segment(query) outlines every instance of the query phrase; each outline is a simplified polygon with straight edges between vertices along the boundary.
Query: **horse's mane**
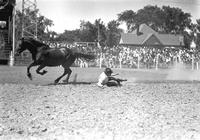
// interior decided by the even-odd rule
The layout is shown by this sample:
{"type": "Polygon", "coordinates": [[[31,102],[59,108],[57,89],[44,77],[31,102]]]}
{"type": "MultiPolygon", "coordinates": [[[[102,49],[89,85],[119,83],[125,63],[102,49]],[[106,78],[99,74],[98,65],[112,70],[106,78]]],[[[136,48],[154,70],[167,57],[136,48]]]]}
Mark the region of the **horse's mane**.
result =
{"type": "Polygon", "coordinates": [[[44,46],[50,48],[47,44],[43,43],[42,42],[32,38],[28,37],[24,38],[22,38],[23,41],[28,42],[34,45],[35,46],[40,47],[44,46]]]}

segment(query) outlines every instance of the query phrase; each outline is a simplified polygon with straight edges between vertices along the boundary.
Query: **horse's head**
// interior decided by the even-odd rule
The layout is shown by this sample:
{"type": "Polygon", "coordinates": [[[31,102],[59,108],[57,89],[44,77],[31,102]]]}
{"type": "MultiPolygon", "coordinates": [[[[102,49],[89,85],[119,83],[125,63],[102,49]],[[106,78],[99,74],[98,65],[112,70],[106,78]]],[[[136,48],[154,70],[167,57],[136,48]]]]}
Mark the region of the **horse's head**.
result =
{"type": "Polygon", "coordinates": [[[18,55],[23,52],[23,51],[27,49],[33,56],[34,58],[38,52],[51,48],[49,46],[35,39],[27,37],[28,38],[21,38],[18,44],[18,46],[16,50],[16,53],[14,54],[18,55]]]}
{"type": "Polygon", "coordinates": [[[18,55],[23,52],[23,51],[27,49],[27,47],[24,40],[26,39],[23,38],[22,37],[18,43],[18,46],[16,50],[16,55],[18,55]]]}

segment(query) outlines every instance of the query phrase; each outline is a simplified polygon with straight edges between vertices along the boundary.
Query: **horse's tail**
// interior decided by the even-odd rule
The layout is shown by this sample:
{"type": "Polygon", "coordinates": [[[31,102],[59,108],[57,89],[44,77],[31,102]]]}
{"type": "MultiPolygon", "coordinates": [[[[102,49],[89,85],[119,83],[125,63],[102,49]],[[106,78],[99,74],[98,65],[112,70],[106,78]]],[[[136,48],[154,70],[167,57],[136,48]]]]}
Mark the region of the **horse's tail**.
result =
{"type": "Polygon", "coordinates": [[[76,57],[77,58],[83,58],[88,61],[91,60],[95,59],[96,58],[95,55],[91,54],[84,54],[79,52],[75,52],[74,54],[76,57]]]}

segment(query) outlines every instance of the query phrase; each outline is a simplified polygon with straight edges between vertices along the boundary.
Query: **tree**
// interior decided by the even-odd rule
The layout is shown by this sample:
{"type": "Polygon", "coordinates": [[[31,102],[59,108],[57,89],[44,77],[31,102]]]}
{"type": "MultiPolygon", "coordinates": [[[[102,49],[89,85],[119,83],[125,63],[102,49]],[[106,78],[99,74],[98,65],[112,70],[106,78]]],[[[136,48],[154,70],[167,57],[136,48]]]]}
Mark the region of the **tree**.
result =
{"type": "Polygon", "coordinates": [[[118,21],[121,22],[125,22],[126,23],[128,32],[130,32],[134,29],[135,25],[136,21],[135,23],[136,13],[134,11],[130,10],[127,10],[119,14],[118,15],[118,21]]]}
{"type": "Polygon", "coordinates": [[[196,28],[196,44],[198,49],[200,49],[200,19],[195,20],[197,21],[196,28]]]}
{"type": "Polygon", "coordinates": [[[70,30],[65,30],[65,32],[61,34],[58,35],[58,40],[63,41],[65,40],[66,41],[69,43],[78,42],[99,42],[102,47],[103,45],[103,48],[106,44],[106,40],[107,36],[106,31],[107,31],[105,26],[102,20],[100,19],[97,20],[96,19],[94,23],[90,23],[92,22],[82,20],[80,23],[80,29],[74,30],[68,31],[70,30]]]}
{"type": "Polygon", "coordinates": [[[183,12],[180,8],[172,8],[168,6],[164,6],[161,8],[160,8],[156,6],[146,6],[142,9],[139,9],[136,13],[131,10],[125,11],[120,14],[118,14],[118,21],[122,21],[126,22],[127,26],[128,32],[130,32],[139,27],[137,26],[143,23],[145,23],[153,29],[158,32],[163,33],[179,34],[183,34],[185,38],[184,40],[186,47],[190,47],[187,45],[190,44],[191,39],[191,35],[186,32],[186,29],[188,29],[192,30],[191,15],[188,13],[183,12]]]}
{"type": "Polygon", "coordinates": [[[113,46],[117,46],[119,43],[120,39],[120,35],[122,31],[123,30],[119,29],[119,27],[120,23],[117,21],[114,20],[110,21],[107,25],[107,37],[106,44],[107,46],[112,48],[113,46]]]}
{"type": "Polygon", "coordinates": [[[97,19],[99,20],[95,20],[95,25],[97,28],[97,40],[100,45],[102,50],[104,51],[104,49],[106,45],[106,36],[107,38],[106,33],[106,28],[103,22],[103,21],[100,20],[102,19],[97,19]]]}
{"type": "Polygon", "coordinates": [[[184,40],[185,48],[190,49],[190,45],[193,39],[193,38],[192,34],[188,33],[187,31],[183,31],[183,33],[182,33],[184,37],[184,40]]]}
{"type": "MultiPolygon", "coordinates": [[[[162,28],[165,18],[164,14],[162,10],[162,9],[156,6],[155,6],[147,5],[149,6],[145,6],[144,8],[137,11],[136,17],[134,22],[136,22],[133,24],[139,25],[143,23],[147,24],[149,26],[156,31],[163,31],[163,26],[162,28]]],[[[134,29],[137,28],[136,26],[134,29]]]]}
{"type": "Polygon", "coordinates": [[[172,8],[168,6],[163,6],[162,9],[156,6],[146,6],[142,9],[139,9],[136,13],[131,10],[125,11],[120,14],[118,14],[118,21],[122,21],[126,22],[128,31],[130,32],[137,28],[137,25],[139,24],[145,23],[156,31],[160,32],[169,33],[179,34],[184,32],[183,31],[188,27],[190,27],[191,23],[191,15],[188,13],[184,13],[181,9],[177,8],[172,8]]]}
{"type": "Polygon", "coordinates": [[[60,42],[64,41],[70,43],[82,41],[80,39],[80,30],[78,29],[76,30],[68,31],[70,30],[65,30],[64,33],[58,35],[57,40],[58,41],[62,41],[60,42]]]}
{"type": "Polygon", "coordinates": [[[16,35],[16,40],[19,40],[22,36],[22,13],[18,10],[16,10],[16,16],[15,23],[16,21],[15,26],[16,24],[15,28],[16,34],[15,37],[16,35]]]}
{"type": "Polygon", "coordinates": [[[191,24],[191,15],[188,13],[184,13],[181,9],[177,8],[172,8],[168,6],[163,6],[163,9],[162,7],[164,14],[165,12],[164,18],[165,16],[164,24],[165,22],[164,26],[165,24],[164,28],[166,33],[172,33],[179,34],[183,33],[183,32],[186,28],[190,28],[191,24]]]}
{"type": "MultiPolygon", "coordinates": [[[[26,17],[31,16],[32,18],[36,18],[37,22],[37,32],[38,30],[37,34],[39,39],[44,40],[48,40],[49,36],[48,37],[49,27],[51,27],[53,25],[53,21],[43,16],[38,14],[39,10],[38,9],[34,11],[30,11],[29,9],[26,9],[25,14],[25,18],[24,23],[26,26],[30,25],[31,21],[26,17]],[[37,16],[38,15],[40,16],[37,16]]],[[[22,22],[23,18],[22,20],[23,15],[21,11],[17,10],[16,13],[16,40],[20,40],[18,39],[21,38],[22,34],[22,22]]],[[[31,29],[30,27],[30,32],[34,33],[35,29],[32,27],[31,29]]]]}
{"type": "Polygon", "coordinates": [[[48,34],[55,35],[56,33],[49,30],[49,27],[53,26],[53,21],[41,15],[37,18],[37,29],[38,33],[37,31],[38,38],[43,39],[41,40],[45,39],[43,40],[48,40],[49,37],[48,34]]]}
{"type": "Polygon", "coordinates": [[[138,28],[138,25],[145,23],[151,27],[155,30],[158,31],[162,31],[162,25],[164,21],[164,14],[161,8],[160,8],[156,6],[146,6],[142,9],[139,9],[137,12],[137,13],[131,10],[127,10],[119,14],[118,15],[118,21],[126,23],[128,32],[131,32],[137,28],[138,28]]]}
{"type": "Polygon", "coordinates": [[[97,33],[96,35],[97,29],[97,27],[95,25],[88,21],[87,22],[85,21],[81,21],[80,28],[81,26],[80,33],[80,40],[84,42],[95,42],[97,38],[97,33]]]}
{"type": "Polygon", "coordinates": [[[101,19],[97,19],[93,24],[88,21],[87,22],[83,21],[81,21],[81,23],[80,28],[81,26],[80,33],[80,40],[84,42],[99,42],[102,47],[106,46],[105,45],[106,39],[106,28],[102,20],[101,22],[101,19]]]}

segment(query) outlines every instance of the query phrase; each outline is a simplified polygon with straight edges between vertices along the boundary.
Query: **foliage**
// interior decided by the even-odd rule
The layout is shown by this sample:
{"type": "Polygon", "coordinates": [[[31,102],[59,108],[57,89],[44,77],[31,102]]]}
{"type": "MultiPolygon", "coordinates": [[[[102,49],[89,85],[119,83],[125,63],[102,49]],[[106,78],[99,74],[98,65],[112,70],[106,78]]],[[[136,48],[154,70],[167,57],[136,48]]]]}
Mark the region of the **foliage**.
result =
{"type": "Polygon", "coordinates": [[[80,31],[78,28],[77,30],[69,31],[70,30],[65,30],[64,33],[57,35],[59,36],[55,39],[58,41],[64,42],[63,41],[70,43],[82,41],[80,39],[80,31]]]}
{"type": "Polygon", "coordinates": [[[120,23],[114,20],[109,22],[106,27],[103,21],[100,20],[102,19],[96,19],[94,23],[90,23],[92,22],[82,20],[80,24],[80,29],[70,31],[68,30],[64,30],[66,31],[58,36],[58,40],[63,41],[65,40],[66,41],[69,43],[78,42],[99,42],[100,47],[101,45],[101,50],[104,51],[104,49],[106,46],[111,47],[115,46],[119,44],[120,37],[120,33],[123,31],[119,28],[120,23]]]}
{"type": "Polygon", "coordinates": [[[142,9],[139,9],[136,14],[131,10],[126,11],[121,13],[122,14],[118,14],[118,21],[122,21],[126,23],[128,25],[127,28],[128,31],[133,31],[137,26],[139,24],[145,23],[152,28],[157,31],[161,32],[170,33],[174,33],[178,34],[183,32],[187,27],[190,27],[191,23],[191,15],[188,13],[184,13],[181,9],[177,8],[172,8],[168,6],[164,6],[161,8],[160,8],[156,6],[146,6],[142,9]]]}
{"type": "Polygon", "coordinates": [[[196,44],[198,49],[200,49],[200,19],[197,19],[197,23],[195,28],[196,30],[196,44]]]}
{"type": "Polygon", "coordinates": [[[136,13],[134,11],[130,10],[127,10],[119,14],[118,15],[118,21],[123,22],[125,22],[126,23],[128,32],[130,32],[134,29],[136,22],[135,24],[136,13]]]}
{"type": "Polygon", "coordinates": [[[80,33],[80,40],[84,42],[95,42],[97,39],[97,30],[98,30],[96,26],[90,22],[89,21],[85,22],[87,21],[81,21],[80,28],[81,26],[80,33]]]}
{"type": "Polygon", "coordinates": [[[149,5],[147,6],[146,6],[142,9],[140,9],[136,12],[135,12],[131,10],[127,10],[119,14],[118,15],[118,21],[123,22],[125,22],[127,25],[127,29],[130,33],[131,32],[135,29],[138,28],[138,25],[145,23],[153,29],[158,32],[163,33],[179,34],[183,34],[185,37],[185,43],[187,46],[185,47],[189,47],[188,44],[189,46],[191,39],[191,35],[185,31],[188,29],[192,30],[191,15],[188,13],[183,12],[180,8],[172,8],[168,6],[164,6],[161,8],[154,6],[149,5]]]}
{"type": "MultiPolygon", "coordinates": [[[[119,28],[119,25],[123,22],[125,22],[127,26],[127,32],[131,32],[137,28],[139,24],[145,23],[153,29],[158,32],[162,33],[183,34],[184,36],[184,41],[187,47],[189,47],[191,42],[195,36],[194,35],[196,32],[196,42],[198,47],[200,44],[200,19],[197,20],[197,24],[191,24],[191,14],[183,12],[180,8],[174,8],[167,6],[161,7],[148,5],[141,9],[136,12],[132,10],[126,10],[119,14],[118,15],[118,21],[112,20],[106,25],[101,19],[96,19],[93,24],[92,22],[82,20],[80,23],[80,29],[72,30],[65,30],[63,33],[59,34],[53,31],[49,31],[49,27],[53,26],[53,21],[43,16],[38,14],[39,10],[34,11],[26,10],[25,13],[25,25],[29,25],[31,21],[26,17],[30,16],[33,18],[37,19],[37,34],[39,39],[46,41],[46,40],[51,41],[64,41],[69,43],[78,42],[99,42],[102,49],[106,46],[111,48],[119,44],[120,38],[120,34],[122,33],[122,29],[119,28]],[[187,29],[191,30],[191,33],[186,31],[187,29]]],[[[22,14],[20,11],[16,11],[16,35],[17,41],[22,35],[22,14]]],[[[34,34],[34,29],[32,26],[29,30],[34,34]]]]}
{"type": "Polygon", "coordinates": [[[165,30],[163,30],[167,33],[174,33],[178,34],[182,33],[188,26],[190,29],[191,21],[191,15],[188,13],[184,13],[181,9],[177,8],[172,8],[168,6],[163,6],[163,11],[165,14],[164,13],[165,21],[164,19],[165,27],[164,25],[165,30]]]}
{"type": "Polygon", "coordinates": [[[111,48],[114,46],[117,46],[119,43],[121,35],[120,37],[120,35],[122,32],[121,28],[120,30],[119,27],[120,23],[117,21],[113,20],[109,22],[107,26],[107,36],[106,45],[111,48]]]}
{"type": "Polygon", "coordinates": [[[163,12],[162,9],[156,6],[146,6],[142,9],[138,10],[136,16],[135,20],[136,24],[137,24],[141,25],[139,24],[145,23],[150,26],[150,27],[156,31],[163,31],[163,26],[162,28],[165,18],[163,17],[165,17],[163,12]]]}
{"type": "MultiPolygon", "coordinates": [[[[35,28],[34,26],[30,26],[32,23],[33,22],[29,19],[36,19],[37,23],[37,35],[39,39],[44,40],[49,40],[50,34],[53,34],[47,29],[53,25],[53,21],[43,16],[38,14],[39,10],[32,11],[28,9],[27,8],[24,12],[24,17],[21,11],[17,10],[16,13],[16,40],[19,40],[22,36],[22,23],[24,23],[25,27],[29,27],[28,29],[30,33],[34,34],[35,30],[35,28]],[[29,18],[30,17],[32,18],[29,18]]],[[[52,33],[55,34],[55,33],[56,32],[52,33]]]]}

